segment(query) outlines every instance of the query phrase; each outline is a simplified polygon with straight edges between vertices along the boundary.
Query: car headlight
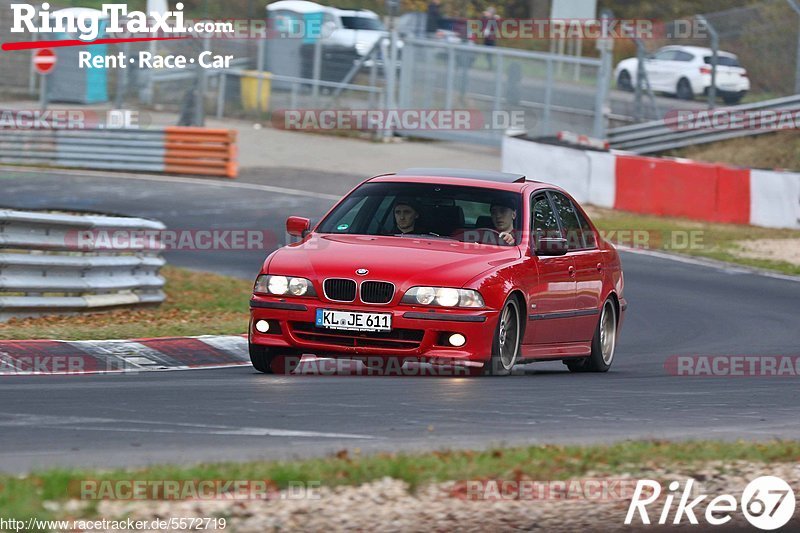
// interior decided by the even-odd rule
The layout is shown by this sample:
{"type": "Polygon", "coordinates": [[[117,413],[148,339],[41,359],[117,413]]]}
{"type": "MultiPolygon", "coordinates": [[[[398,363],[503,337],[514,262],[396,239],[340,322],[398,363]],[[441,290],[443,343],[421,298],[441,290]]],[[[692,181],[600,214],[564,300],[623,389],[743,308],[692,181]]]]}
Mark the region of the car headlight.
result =
{"type": "Polygon", "coordinates": [[[310,281],[306,278],[275,275],[259,275],[255,283],[254,292],[264,294],[296,296],[316,296],[316,293],[310,281]]]}
{"type": "Polygon", "coordinates": [[[474,307],[472,308],[484,307],[484,302],[481,296],[477,291],[469,289],[461,289],[441,287],[431,287],[422,286],[418,287],[413,287],[406,292],[401,301],[403,303],[415,305],[436,305],[444,307],[474,307]]]}
{"type": "Polygon", "coordinates": [[[363,56],[367,54],[370,50],[373,44],[363,41],[359,41],[355,43],[355,48],[359,56],[363,56]]]}

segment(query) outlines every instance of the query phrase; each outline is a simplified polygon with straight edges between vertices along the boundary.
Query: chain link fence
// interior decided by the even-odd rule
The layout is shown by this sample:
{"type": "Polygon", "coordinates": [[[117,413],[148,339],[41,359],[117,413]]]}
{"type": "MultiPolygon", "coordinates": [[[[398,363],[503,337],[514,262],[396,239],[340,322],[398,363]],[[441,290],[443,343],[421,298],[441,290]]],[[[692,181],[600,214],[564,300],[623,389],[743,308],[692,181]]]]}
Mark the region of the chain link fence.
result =
{"type": "Polygon", "coordinates": [[[477,130],[447,134],[443,132],[420,132],[421,136],[456,138],[494,144],[498,143],[506,129],[522,129],[530,136],[549,136],[562,129],[583,134],[593,134],[595,117],[598,112],[598,86],[608,84],[608,79],[601,76],[601,60],[506,48],[441,42],[419,39],[405,39],[399,94],[400,108],[445,109],[462,109],[480,113],[484,120],[477,130]]]}

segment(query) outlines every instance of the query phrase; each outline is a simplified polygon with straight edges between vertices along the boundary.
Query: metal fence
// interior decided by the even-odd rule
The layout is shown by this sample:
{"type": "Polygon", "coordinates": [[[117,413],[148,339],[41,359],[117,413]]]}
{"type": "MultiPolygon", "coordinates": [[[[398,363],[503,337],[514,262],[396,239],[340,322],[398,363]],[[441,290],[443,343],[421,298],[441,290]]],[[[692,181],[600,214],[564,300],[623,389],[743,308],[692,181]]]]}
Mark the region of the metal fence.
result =
{"type": "Polygon", "coordinates": [[[630,151],[639,154],[655,153],[661,151],[741,137],[750,136],[774,132],[780,124],[780,115],[776,112],[773,117],[763,112],[777,111],[794,115],[800,111],[800,94],[755,103],[728,107],[721,111],[728,118],[734,115],[759,117],[758,127],[748,127],[747,121],[742,121],[741,127],[728,127],[725,122],[719,127],[712,127],[710,122],[713,116],[709,114],[709,127],[697,128],[694,113],[677,114],[669,119],[651,121],[612,129],[607,133],[611,148],[630,151]]]}
{"type": "Polygon", "coordinates": [[[0,322],[15,317],[108,309],[115,307],[162,303],[166,297],[163,291],[164,281],[158,272],[165,263],[158,250],[151,249],[144,241],[137,243],[124,237],[125,243],[114,245],[114,232],[121,232],[127,235],[136,232],[164,230],[165,226],[160,222],[135,218],[33,212],[0,209],[0,322]],[[97,236],[103,234],[108,235],[110,242],[97,236]]]}
{"type": "Polygon", "coordinates": [[[478,131],[419,131],[412,134],[443,139],[456,139],[499,145],[508,126],[504,126],[509,112],[516,111],[522,117],[523,129],[531,136],[549,136],[560,130],[602,136],[603,132],[597,130],[597,117],[603,118],[604,90],[598,90],[609,86],[608,71],[603,74],[602,60],[507,48],[451,43],[441,41],[407,38],[404,42],[398,103],[400,108],[445,109],[466,109],[480,112],[486,119],[478,131]]]}
{"type": "Polygon", "coordinates": [[[219,117],[263,117],[283,109],[464,110],[482,117],[477,129],[395,131],[401,135],[499,145],[506,129],[521,126],[530,136],[551,135],[560,130],[599,136],[604,134],[605,88],[609,86],[610,68],[603,69],[602,59],[577,57],[558,54],[404,37],[395,71],[394,96],[392,93],[391,69],[386,61],[388,45],[384,42],[360,61],[352,61],[350,69],[338,68],[342,75],[335,79],[318,79],[280,75],[254,69],[232,69],[212,75],[208,107],[219,117]]]}

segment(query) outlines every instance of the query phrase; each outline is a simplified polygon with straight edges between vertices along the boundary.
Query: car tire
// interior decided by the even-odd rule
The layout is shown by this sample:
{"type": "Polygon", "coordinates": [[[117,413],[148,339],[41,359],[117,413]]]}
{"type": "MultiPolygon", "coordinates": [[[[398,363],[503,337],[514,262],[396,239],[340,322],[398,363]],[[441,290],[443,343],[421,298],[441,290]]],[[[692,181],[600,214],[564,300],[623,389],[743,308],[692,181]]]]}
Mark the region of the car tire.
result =
{"type": "Polygon", "coordinates": [[[252,366],[258,371],[267,374],[289,374],[298,366],[300,359],[300,355],[292,353],[275,353],[265,346],[249,343],[249,353],[252,366]]]}
{"type": "Polygon", "coordinates": [[[682,77],[678,82],[676,89],[676,95],[678,99],[685,100],[693,100],[694,96],[694,92],[688,79],[682,77]]]}
{"type": "Polygon", "coordinates": [[[522,324],[520,316],[520,308],[517,298],[511,297],[506,301],[500,314],[493,338],[491,359],[484,364],[481,375],[488,376],[505,376],[510,374],[514,365],[518,359],[521,342],[522,324]]]}
{"type": "Polygon", "coordinates": [[[626,70],[622,70],[619,74],[617,80],[617,88],[622,91],[631,92],[634,90],[630,73],[626,70]]]}
{"type": "Polygon", "coordinates": [[[733,94],[727,94],[722,97],[723,101],[726,105],[734,105],[739,104],[743,97],[743,94],[739,93],[733,94]]]}
{"type": "Polygon", "coordinates": [[[610,297],[604,302],[591,344],[591,356],[574,360],[563,361],[571,372],[607,372],[612,365],[616,346],[616,339],[618,327],[618,318],[616,306],[610,297]]]}

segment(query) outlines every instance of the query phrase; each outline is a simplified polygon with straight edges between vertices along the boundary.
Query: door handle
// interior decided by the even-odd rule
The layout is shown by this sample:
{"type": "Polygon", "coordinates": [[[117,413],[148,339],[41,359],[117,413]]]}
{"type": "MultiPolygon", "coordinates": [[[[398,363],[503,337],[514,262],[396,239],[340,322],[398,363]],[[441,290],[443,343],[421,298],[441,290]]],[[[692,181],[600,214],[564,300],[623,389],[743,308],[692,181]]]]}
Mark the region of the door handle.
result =
{"type": "Polygon", "coordinates": [[[602,263],[598,263],[597,266],[598,273],[599,271],[600,273],[603,269],[603,267],[602,263]]]}
{"type": "Polygon", "coordinates": [[[573,266],[569,266],[568,271],[570,277],[575,277],[575,267],[573,266]]]}

